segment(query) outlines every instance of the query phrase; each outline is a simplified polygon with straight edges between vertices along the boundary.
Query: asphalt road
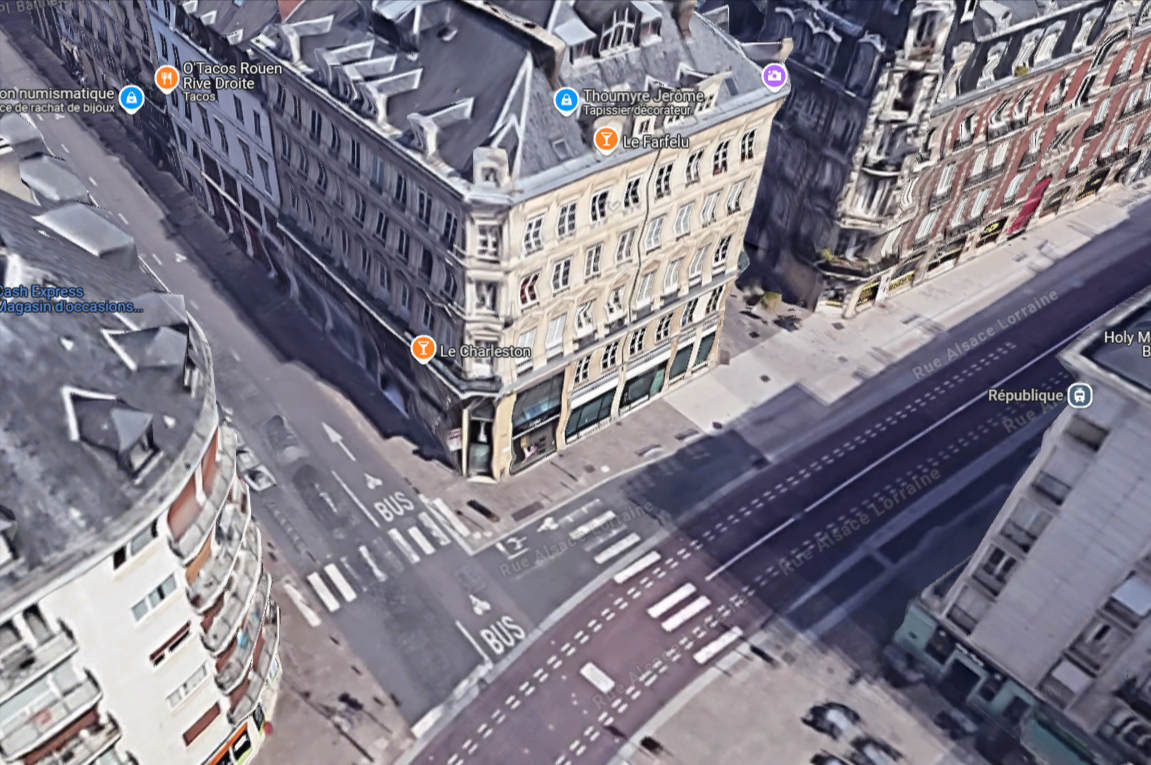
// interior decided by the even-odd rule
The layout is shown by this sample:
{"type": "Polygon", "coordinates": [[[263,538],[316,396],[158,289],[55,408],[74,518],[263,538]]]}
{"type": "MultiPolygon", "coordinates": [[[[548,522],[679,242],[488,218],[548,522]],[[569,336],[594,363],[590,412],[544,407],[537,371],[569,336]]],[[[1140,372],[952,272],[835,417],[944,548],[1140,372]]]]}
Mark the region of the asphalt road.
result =
{"type": "Polygon", "coordinates": [[[838,432],[761,472],[753,481],[665,539],[645,559],[651,562],[622,581],[623,573],[582,602],[531,645],[433,739],[416,761],[431,763],[500,763],[607,763],[620,746],[619,733],[627,737],[709,665],[736,628],[746,632],[782,610],[857,547],[860,541],[907,508],[916,494],[947,479],[1008,437],[1036,408],[988,402],[988,388],[1062,390],[1072,381],[1053,354],[1101,315],[1151,280],[1151,261],[1140,247],[1118,266],[1099,273],[1040,311],[1043,320],[1027,321],[1019,313],[993,319],[994,332],[941,373],[930,376],[838,432]],[[594,686],[579,671],[590,661],[616,683],[610,694],[594,686]]]}

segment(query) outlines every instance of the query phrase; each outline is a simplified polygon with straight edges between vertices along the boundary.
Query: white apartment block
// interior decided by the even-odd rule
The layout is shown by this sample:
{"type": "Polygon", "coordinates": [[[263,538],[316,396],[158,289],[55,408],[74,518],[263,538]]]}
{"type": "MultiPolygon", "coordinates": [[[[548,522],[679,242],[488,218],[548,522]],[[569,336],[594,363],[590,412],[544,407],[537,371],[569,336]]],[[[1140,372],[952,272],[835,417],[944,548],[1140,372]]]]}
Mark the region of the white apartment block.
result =
{"type": "Polygon", "coordinates": [[[276,136],[283,205],[280,224],[291,253],[283,265],[300,305],[382,388],[401,394],[409,416],[426,428],[464,475],[497,479],[528,467],[714,366],[725,296],[738,273],[741,245],[774,114],[787,92],[772,94],[762,84],[761,71],[713,21],[693,13],[692,2],[472,1],[344,3],[307,0],[283,21],[252,41],[255,54],[285,71],[268,85],[276,136]],[[552,101],[561,86],[598,91],[689,92],[696,98],[686,115],[561,116],[552,101]],[[603,157],[590,144],[595,130],[610,125],[626,138],[682,136],[687,148],[623,148],[603,157]],[[408,346],[419,335],[434,336],[440,347],[478,349],[481,357],[440,354],[426,367],[414,362],[408,346]]]}
{"type": "Polygon", "coordinates": [[[1105,318],[1060,356],[1065,366],[1094,389],[1093,402],[1086,409],[1064,411],[1045,435],[1041,450],[1012,493],[976,552],[961,570],[954,572],[911,603],[895,641],[919,662],[953,701],[975,707],[1020,737],[1023,751],[1033,760],[1050,764],[1079,763],[1151,763],[1151,511],[1151,494],[1146,457],[1151,438],[1151,361],[1143,355],[1151,355],[1151,291],[1146,291],[1105,318]]]}

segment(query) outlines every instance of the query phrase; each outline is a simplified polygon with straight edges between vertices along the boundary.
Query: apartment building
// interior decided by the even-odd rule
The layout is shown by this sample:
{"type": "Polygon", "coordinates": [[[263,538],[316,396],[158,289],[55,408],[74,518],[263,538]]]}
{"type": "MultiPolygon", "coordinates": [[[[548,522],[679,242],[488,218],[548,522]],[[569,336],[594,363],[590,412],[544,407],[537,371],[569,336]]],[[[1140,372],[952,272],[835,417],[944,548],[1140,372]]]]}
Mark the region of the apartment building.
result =
{"type": "Polygon", "coordinates": [[[749,247],[756,270],[794,300],[808,307],[851,316],[894,294],[920,284],[1025,231],[1033,221],[1089,203],[1109,184],[1128,182],[1145,171],[1142,162],[1149,123],[1148,51],[1151,11],[1145,2],[1094,0],[892,0],[864,3],[805,0],[761,0],[740,4],[730,20],[739,39],[793,39],[795,48],[788,62],[795,86],[769,150],[765,178],[749,229],[749,247]]]}
{"type": "Polygon", "coordinates": [[[1024,755],[1047,765],[1151,763],[1151,512],[1145,453],[1151,438],[1151,368],[1143,354],[1151,345],[1151,291],[1146,291],[1114,311],[1060,355],[1061,363],[1095,390],[1092,403],[1086,409],[1064,411],[1045,435],[1042,448],[1007,500],[972,559],[912,601],[895,639],[954,702],[981,710],[997,726],[1018,736],[1024,755]]]}
{"type": "Polygon", "coordinates": [[[0,332],[5,364],[0,365],[0,760],[41,765],[240,765],[256,753],[268,733],[279,682],[279,620],[246,487],[236,476],[236,436],[218,414],[209,344],[179,296],[164,291],[139,258],[134,241],[108,214],[90,205],[84,184],[47,150],[31,119],[10,115],[0,118],[0,273],[7,303],[38,303],[34,288],[82,290],[58,301],[52,312],[3,313],[0,332]],[[66,310],[80,303],[107,303],[103,312],[66,310]]]}
{"type": "Polygon", "coordinates": [[[176,158],[172,150],[172,129],[166,114],[163,94],[154,86],[155,59],[150,26],[144,7],[145,0],[122,0],[115,2],[104,0],[73,0],[75,1],[29,4],[37,29],[56,53],[60,56],[79,83],[116,90],[130,83],[140,86],[149,97],[143,108],[134,115],[117,112],[118,117],[141,136],[153,160],[175,169],[176,158]]]}
{"type": "Polygon", "coordinates": [[[267,250],[278,247],[277,220],[280,199],[273,154],[271,126],[265,108],[261,77],[242,77],[241,66],[249,61],[245,43],[280,16],[280,5],[274,2],[234,2],[230,0],[201,0],[182,4],[168,0],[147,0],[159,66],[172,65],[187,79],[209,84],[207,88],[185,90],[182,86],[167,96],[183,184],[220,226],[231,235],[238,247],[270,268],[274,261],[267,250]],[[256,89],[230,87],[243,79],[255,83],[256,89]],[[212,68],[208,70],[196,69],[203,64],[212,68]]]}
{"type": "Polygon", "coordinates": [[[306,0],[286,20],[252,42],[262,61],[284,67],[270,88],[283,205],[279,224],[291,252],[284,265],[301,306],[383,388],[401,396],[409,416],[433,436],[449,460],[467,476],[499,478],[526,468],[714,366],[725,297],[738,271],[743,234],[774,112],[786,93],[772,95],[739,45],[686,2],[540,2],[460,0],[359,4],[306,0]],[[661,115],[616,117],[562,116],[554,105],[554,92],[562,86],[600,91],[690,92],[693,106],[669,122],[661,115]],[[626,137],[683,135],[689,148],[620,149],[605,157],[594,150],[590,137],[607,124],[626,137]],[[444,350],[427,366],[414,362],[409,343],[418,335],[431,335],[444,350]]]}

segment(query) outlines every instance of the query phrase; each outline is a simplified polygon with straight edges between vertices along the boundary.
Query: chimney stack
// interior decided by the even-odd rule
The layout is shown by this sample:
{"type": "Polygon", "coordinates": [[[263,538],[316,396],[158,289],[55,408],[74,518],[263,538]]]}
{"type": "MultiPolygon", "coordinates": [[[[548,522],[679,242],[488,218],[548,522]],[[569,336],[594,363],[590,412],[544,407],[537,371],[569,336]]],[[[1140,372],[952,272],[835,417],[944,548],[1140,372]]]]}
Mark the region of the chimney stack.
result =
{"type": "Polygon", "coordinates": [[[697,4],[697,0],[673,0],[671,13],[681,33],[685,37],[690,37],[690,22],[694,11],[697,4]]]}
{"type": "Polygon", "coordinates": [[[305,0],[277,0],[278,9],[281,22],[287,21],[291,13],[305,0]]]}

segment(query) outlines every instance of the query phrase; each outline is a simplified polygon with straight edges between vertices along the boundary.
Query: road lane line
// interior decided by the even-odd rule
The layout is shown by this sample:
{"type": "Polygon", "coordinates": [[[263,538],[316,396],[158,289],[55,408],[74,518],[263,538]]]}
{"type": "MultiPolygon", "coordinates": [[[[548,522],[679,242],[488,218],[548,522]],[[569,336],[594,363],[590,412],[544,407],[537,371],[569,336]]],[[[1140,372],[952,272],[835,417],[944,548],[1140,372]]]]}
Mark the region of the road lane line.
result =
{"type": "Polygon", "coordinates": [[[661,559],[660,554],[654,550],[649,552],[616,574],[613,578],[616,584],[623,584],[649,567],[661,559]]]}
{"type": "Polygon", "coordinates": [[[632,533],[594,556],[594,563],[601,565],[613,559],[642,541],[640,534],[632,533]]]}
{"type": "Polygon", "coordinates": [[[436,549],[423,534],[418,527],[411,527],[408,531],[410,535],[426,556],[430,556],[435,553],[436,549]]]}
{"type": "Polygon", "coordinates": [[[462,632],[469,642],[484,660],[484,666],[490,669],[494,664],[488,655],[467,630],[458,620],[455,623],[458,629],[462,632]]]}
{"type": "Polygon", "coordinates": [[[387,581],[387,576],[379,567],[371,555],[366,546],[362,545],[358,549],[361,556],[364,559],[372,573],[378,581],[382,582],[387,581]]]}
{"type": "Polygon", "coordinates": [[[615,512],[610,510],[572,531],[569,536],[573,541],[578,542],[598,529],[609,523],[616,518],[615,512]]]}
{"type": "Polygon", "coordinates": [[[127,218],[121,213],[117,213],[117,216],[123,221],[125,225],[130,225],[130,224],[127,218]]]}
{"type": "MultiPolygon", "coordinates": [[[[803,514],[808,514],[871,471],[970,407],[987,398],[987,393],[983,392],[977,395],[902,444],[877,459],[854,475],[831,490],[803,510],[803,514]]],[[[1046,357],[1061,348],[1088,329],[1107,313],[1103,313],[1095,319],[1051,346],[1028,362],[988,387],[988,389],[997,389],[1046,357]]],[[[794,517],[751,544],[706,577],[705,581],[712,580],[795,521],[794,517]]]]}
{"type": "Polygon", "coordinates": [[[703,612],[711,603],[710,599],[706,596],[701,596],[676,613],[660,625],[665,632],[672,632],[685,624],[693,618],[703,612]]]}
{"type": "Polygon", "coordinates": [[[283,581],[283,587],[289,598],[296,606],[310,626],[314,628],[321,624],[321,619],[307,603],[303,595],[294,585],[290,580],[283,581]]]}
{"type": "Polygon", "coordinates": [[[736,642],[742,637],[742,630],[737,627],[733,627],[718,638],[694,654],[693,659],[699,664],[705,664],[736,642]]]}
{"type": "Polygon", "coordinates": [[[320,600],[330,612],[334,612],[339,609],[340,603],[332,593],[317,572],[314,572],[306,577],[306,579],[316,593],[320,600]]]}
{"type": "Polygon", "coordinates": [[[69,153],[70,153],[70,151],[66,145],[62,143],[60,145],[64,152],[69,153]]]}
{"type": "Polygon", "coordinates": [[[353,602],[357,597],[356,593],[335,564],[328,564],[323,568],[335,585],[337,589],[347,602],[353,602]]]}
{"type": "Polygon", "coordinates": [[[648,609],[648,613],[651,618],[657,619],[663,616],[696,592],[696,588],[692,583],[687,583],[682,586],[660,601],[648,609]]]}
{"type": "Polygon", "coordinates": [[[89,180],[93,187],[97,187],[99,185],[93,177],[89,176],[88,180],[89,180]]]}
{"type": "Polygon", "coordinates": [[[418,563],[420,559],[419,555],[415,551],[403,536],[397,529],[392,528],[388,530],[388,536],[393,542],[409,560],[413,564],[418,563]]]}
{"type": "Polygon", "coordinates": [[[450,546],[451,540],[427,513],[419,513],[417,517],[420,523],[424,525],[436,540],[442,547],[450,546]]]}
{"type": "Polygon", "coordinates": [[[376,528],[380,528],[380,524],[334,469],[330,472],[341,487],[368,519],[376,528]]]}

